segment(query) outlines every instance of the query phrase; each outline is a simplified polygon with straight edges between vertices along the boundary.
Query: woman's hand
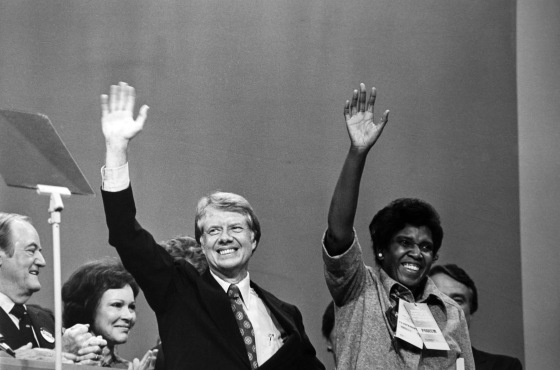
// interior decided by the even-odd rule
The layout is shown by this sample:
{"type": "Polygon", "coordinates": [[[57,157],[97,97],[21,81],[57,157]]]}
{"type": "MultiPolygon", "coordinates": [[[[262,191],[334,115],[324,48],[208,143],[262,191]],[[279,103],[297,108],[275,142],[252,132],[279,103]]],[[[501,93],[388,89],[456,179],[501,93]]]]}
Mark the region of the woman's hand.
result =
{"type": "Polygon", "coordinates": [[[100,366],[103,358],[104,358],[103,353],[108,351],[107,344],[106,340],[99,336],[92,336],[83,343],[81,348],[78,352],[75,361],[76,364],[94,366],[100,366]]]}
{"type": "Polygon", "coordinates": [[[62,351],[70,353],[77,354],[82,347],[85,342],[93,336],[89,331],[89,324],[76,324],[69,328],[63,330],[62,339],[62,351]]]}
{"type": "Polygon", "coordinates": [[[362,150],[369,151],[381,134],[388,120],[389,110],[384,112],[379,123],[374,123],[374,106],[376,98],[376,89],[373,87],[368,100],[366,97],[366,89],[364,84],[362,83],[359,91],[354,89],[352,101],[346,101],[344,109],[344,115],[352,147],[358,150],[362,150]]]}
{"type": "Polygon", "coordinates": [[[136,357],[129,365],[128,370],[154,370],[158,351],[156,348],[152,350],[148,350],[141,360],[138,360],[136,357]]]}

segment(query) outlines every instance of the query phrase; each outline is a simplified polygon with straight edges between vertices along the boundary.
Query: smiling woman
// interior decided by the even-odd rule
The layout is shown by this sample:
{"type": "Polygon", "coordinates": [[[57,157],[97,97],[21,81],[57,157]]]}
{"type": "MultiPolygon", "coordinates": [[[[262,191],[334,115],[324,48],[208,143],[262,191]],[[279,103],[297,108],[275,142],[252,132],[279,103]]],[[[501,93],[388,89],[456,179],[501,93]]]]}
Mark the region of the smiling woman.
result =
{"type": "Polygon", "coordinates": [[[136,306],[135,299],[140,289],[133,278],[124,268],[120,260],[107,258],[85,264],[75,271],[64,285],[62,291],[62,297],[64,305],[63,321],[64,327],[70,327],[78,323],[89,325],[92,333],[96,336],[100,336],[107,341],[107,346],[103,351],[103,355],[88,365],[96,365],[104,367],[139,369],[152,369],[156,353],[149,350],[141,361],[136,360],[132,362],[125,360],[116,354],[116,346],[127,342],[129,334],[136,321],[136,306]]]}
{"type": "Polygon", "coordinates": [[[452,368],[474,369],[474,361],[465,317],[460,307],[452,300],[441,293],[427,276],[433,263],[437,260],[443,237],[443,231],[438,213],[431,205],[424,201],[412,198],[398,198],[373,216],[369,229],[376,261],[373,266],[365,265],[360,244],[354,230],[360,183],[368,154],[380,135],[389,118],[386,110],[378,124],[373,122],[373,109],[377,92],[373,87],[368,99],[364,83],[360,85],[360,89],[353,92],[352,99],[345,102],[344,114],[351,145],[333,195],[328,216],[328,228],[325,234],[323,254],[326,281],[335,305],[335,353],[338,367],[342,369],[382,368],[386,369],[411,368],[447,369],[452,368]]]}
{"type": "Polygon", "coordinates": [[[416,299],[420,299],[424,289],[425,279],[432,265],[438,258],[437,254],[442,242],[443,232],[438,214],[431,205],[419,199],[407,198],[402,198],[393,201],[375,215],[370,224],[370,232],[373,243],[374,252],[380,266],[391,278],[405,286],[412,292],[416,299]]]}

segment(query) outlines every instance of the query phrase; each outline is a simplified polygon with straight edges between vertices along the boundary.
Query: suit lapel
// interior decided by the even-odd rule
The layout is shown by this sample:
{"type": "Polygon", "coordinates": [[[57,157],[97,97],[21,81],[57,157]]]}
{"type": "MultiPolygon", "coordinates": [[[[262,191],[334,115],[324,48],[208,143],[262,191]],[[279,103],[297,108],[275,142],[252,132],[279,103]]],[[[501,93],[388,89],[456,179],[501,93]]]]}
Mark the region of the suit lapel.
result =
{"type": "Polygon", "coordinates": [[[38,340],[39,347],[52,349],[55,346],[54,341],[54,319],[44,311],[28,306],[28,313],[31,320],[34,331],[36,336],[38,340]],[[49,341],[45,340],[49,337],[49,341]]]}
{"type": "Polygon", "coordinates": [[[201,296],[201,301],[205,306],[210,316],[215,323],[223,339],[227,342],[227,346],[234,351],[249,369],[250,365],[246,350],[231,308],[231,304],[227,295],[219,284],[207,270],[198,281],[199,289],[201,296]]]}
{"type": "Polygon", "coordinates": [[[5,342],[13,349],[19,348],[20,339],[19,337],[20,335],[19,330],[5,311],[0,307],[0,333],[4,338],[5,342]]]}
{"type": "Polygon", "coordinates": [[[283,343],[282,347],[267,361],[258,368],[263,370],[284,369],[294,368],[293,361],[298,359],[300,355],[299,351],[301,343],[301,339],[299,331],[286,305],[273,295],[260,287],[251,281],[251,286],[262,300],[269,310],[275,325],[279,325],[278,330],[282,333],[283,343]]]}
{"type": "Polygon", "coordinates": [[[293,332],[297,332],[297,328],[293,319],[282,302],[273,295],[265,290],[261,288],[255,283],[251,281],[251,286],[267,307],[270,311],[273,316],[273,320],[275,323],[280,325],[279,330],[285,336],[290,336],[293,332]]]}

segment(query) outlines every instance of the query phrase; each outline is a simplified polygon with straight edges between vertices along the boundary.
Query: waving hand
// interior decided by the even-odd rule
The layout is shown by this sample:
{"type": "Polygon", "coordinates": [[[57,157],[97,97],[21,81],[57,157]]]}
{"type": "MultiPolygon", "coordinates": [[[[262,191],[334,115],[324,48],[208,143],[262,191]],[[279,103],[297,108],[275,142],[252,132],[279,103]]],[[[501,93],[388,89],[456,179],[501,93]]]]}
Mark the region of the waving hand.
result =
{"type": "Polygon", "coordinates": [[[384,112],[379,123],[374,123],[374,106],[376,98],[376,89],[373,87],[366,104],[366,91],[364,83],[360,84],[360,91],[354,90],[351,103],[348,99],[345,104],[344,111],[348,133],[350,137],[352,147],[356,149],[368,151],[375,143],[381,134],[388,120],[389,112],[388,110],[384,112]]]}
{"type": "Polygon", "coordinates": [[[103,134],[105,138],[107,152],[106,153],[106,167],[111,168],[121,166],[127,162],[128,143],[138,134],[142,131],[149,107],[145,104],[140,108],[138,116],[134,120],[133,113],[135,102],[135,91],[133,87],[121,81],[118,85],[112,85],[110,91],[110,96],[105,95],[101,95],[102,118],[101,118],[103,134]]]}

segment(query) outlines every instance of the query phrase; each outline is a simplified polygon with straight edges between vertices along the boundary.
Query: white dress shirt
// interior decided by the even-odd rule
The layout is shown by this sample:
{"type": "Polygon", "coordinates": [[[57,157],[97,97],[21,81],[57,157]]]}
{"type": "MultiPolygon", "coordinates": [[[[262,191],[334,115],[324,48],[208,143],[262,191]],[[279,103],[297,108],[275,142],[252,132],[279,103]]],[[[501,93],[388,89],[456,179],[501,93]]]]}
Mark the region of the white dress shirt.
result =
{"type": "MultiPolygon", "coordinates": [[[[248,272],[247,276],[237,284],[243,301],[243,307],[253,327],[255,334],[256,349],[259,366],[273,356],[283,343],[280,332],[275,326],[269,311],[257,294],[250,286],[250,277],[248,272]]],[[[223,280],[211,271],[209,271],[226,293],[231,284],[223,280]]]]}
{"type": "Polygon", "coordinates": [[[0,293],[0,307],[3,309],[18,328],[19,330],[19,320],[17,317],[10,313],[13,308],[15,304],[11,299],[2,293],[0,293]]]}

